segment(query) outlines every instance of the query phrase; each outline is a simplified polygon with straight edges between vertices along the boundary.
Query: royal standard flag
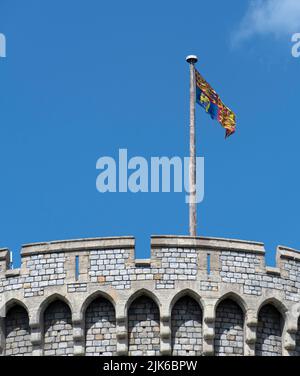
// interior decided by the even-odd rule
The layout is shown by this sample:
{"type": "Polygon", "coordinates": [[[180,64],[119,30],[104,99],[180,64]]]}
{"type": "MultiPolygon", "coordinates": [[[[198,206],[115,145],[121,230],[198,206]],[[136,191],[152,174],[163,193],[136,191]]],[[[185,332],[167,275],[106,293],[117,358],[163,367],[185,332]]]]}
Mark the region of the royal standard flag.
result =
{"type": "Polygon", "coordinates": [[[232,111],[226,106],[224,104],[216,92],[206,81],[197,70],[195,70],[196,76],[196,100],[199,105],[204,108],[211,117],[216,120],[225,128],[226,132],[226,138],[235,132],[236,128],[236,117],[233,111],[232,111]]]}

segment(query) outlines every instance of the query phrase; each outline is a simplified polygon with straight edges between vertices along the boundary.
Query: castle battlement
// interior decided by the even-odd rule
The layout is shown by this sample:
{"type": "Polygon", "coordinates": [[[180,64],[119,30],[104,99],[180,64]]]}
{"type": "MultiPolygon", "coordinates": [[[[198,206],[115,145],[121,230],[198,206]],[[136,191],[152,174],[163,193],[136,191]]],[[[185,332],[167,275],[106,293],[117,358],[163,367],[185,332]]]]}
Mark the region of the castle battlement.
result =
{"type": "Polygon", "coordinates": [[[57,241],[24,245],[21,250],[21,265],[19,269],[10,269],[9,249],[0,249],[0,299],[1,307],[0,354],[63,355],[71,354],[80,355],[156,355],[163,354],[190,355],[211,354],[230,355],[300,355],[300,252],[278,245],[275,267],[266,266],[264,243],[230,239],[176,236],[151,236],[151,258],[142,260],[135,258],[135,239],[131,237],[113,237],[57,241]],[[271,332],[266,336],[265,326],[271,332]],[[21,335],[18,323],[22,323],[21,335]]]}

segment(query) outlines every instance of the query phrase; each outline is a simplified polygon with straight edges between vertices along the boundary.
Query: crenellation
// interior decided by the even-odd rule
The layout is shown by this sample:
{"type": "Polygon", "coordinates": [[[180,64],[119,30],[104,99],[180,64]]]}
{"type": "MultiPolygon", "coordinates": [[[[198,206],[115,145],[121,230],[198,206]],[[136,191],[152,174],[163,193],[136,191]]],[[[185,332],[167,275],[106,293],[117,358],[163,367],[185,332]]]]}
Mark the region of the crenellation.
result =
{"type": "Polygon", "coordinates": [[[10,259],[9,250],[6,248],[0,248],[0,278],[4,276],[9,269],[10,265],[10,259]]]}
{"type": "Polygon", "coordinates": [[[178,236],[154,236],[151,240],[151,255],[149,259],[137,260],[134,256],[134,238],[130,237],[89,239],[62,241],[24,245],[21,251],[21,268],[10,269],[9,250],[0,248],[0,311],[2,330],[0,334],[0,355],[24,354],[43,355],[127,355],[175,354],[180,355],[255,355],[285,355],[300,354],[298,319],[300,315],[300,253],[290,248],[278,246],[275,267],[265,266],[265,251],[262,243],[212,238],[194,238],[178,236]],[[8,314],[13,301],[13,306],[26,308],[24,317],[28,318],[24,339],[20,337],[15,318],[8,322],[8,314]]]}

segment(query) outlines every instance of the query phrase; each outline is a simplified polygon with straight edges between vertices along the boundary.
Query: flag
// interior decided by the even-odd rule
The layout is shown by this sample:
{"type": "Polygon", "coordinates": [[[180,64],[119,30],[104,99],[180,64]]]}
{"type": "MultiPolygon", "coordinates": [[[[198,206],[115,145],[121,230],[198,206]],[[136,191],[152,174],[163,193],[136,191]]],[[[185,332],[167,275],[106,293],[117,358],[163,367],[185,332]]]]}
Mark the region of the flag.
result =
{"type": "Polygon", "coordinates": [[[228,108],[221,100],[219,96],[216,92],[207,82],[201,75],[197,70],[195,70],[196,76],[196,101],[200,106],[204,108],[207,113],[212,117],[212,119],[216,120],[225,128],[226,132],[226,138],[235,132],[236,128],[236,118],[235,113],[228,108]]]}

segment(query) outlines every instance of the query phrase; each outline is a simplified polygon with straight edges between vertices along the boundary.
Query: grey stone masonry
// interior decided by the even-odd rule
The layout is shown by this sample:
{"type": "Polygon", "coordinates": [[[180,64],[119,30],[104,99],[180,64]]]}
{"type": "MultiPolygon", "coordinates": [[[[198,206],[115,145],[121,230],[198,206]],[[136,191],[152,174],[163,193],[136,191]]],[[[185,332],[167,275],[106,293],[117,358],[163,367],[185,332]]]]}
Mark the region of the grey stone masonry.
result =
{"type": "Polygon", "coordinates": [[[64,302],[60,301],[55,301],[48,306],[44,314],[44,355],[73,355],[73,332],[72,323],[71,312],[68,306],[64,302]]]}
{"type": "Polygon", "coordinates": [[[132,236],[67,240],[23,245],[21,251],[21,264],[19,269],[11,269],[8,249],[0,248],[0,355],[110,355],[228,355],[232,356],[243,355],[300,355],[300,251],[278,245],[276,255],[276,265],[272,267],[266,266],[264,245],[262,243],[230,239],[178,236],[152,236],[150,258],[141,260],[135,258],[135,240],[132,236]]]}
{"type": "Polygon", "coordinates": [[[92,355],[111,356],[116,354],[116,324],[115,311],[113,305],[105,299],[101,298],[96,298],[89,306],[86,311],[85,318],[86,340],[86,355],[92,355]]]}
{"type": "Polygon", "coordinates": [[[6,336],[5,351],[5,355],[31,355],[32,351],[32,347],[30,339],[30,331],[28,315],[26,311],[23,307],[19,306],[13,306],[8,312],[6,318],[6,336]]]}
{"type": "Polygon", "coordinates": [[[138,297],[131,305],[128,312],[129,355],[142,355],[146,356],[155,355],[159,355],[160,351],[160,327],[159,310],[155,303],[149,297],[138,297]]]}
{"type": "Polygon", "coordinates": [[[198,303],[193,298],[186,296],[177,301],[172,310],[171,322],[172,340],[172,355],[185,356],[191,356],[202,355],[203,328],[202,327],[202,310],[198,303]]]}
{"type": "Polygon", "coordinates": [[[256,351],[256,355],[265,356],[280,356],[282,353],[282,321],[280,313],[271,305],[266,305],[259,311],[257,330],[256,351]]]}
{"type": "Polygon", "coordinates": [[[216,310],[215,329],[215,354],[220,356],[229,355],[243,355],[244,339],[244,324],[243,313],[240,307],[233,301],[226,299],[221,302],[218,306],[216,310]]]}

